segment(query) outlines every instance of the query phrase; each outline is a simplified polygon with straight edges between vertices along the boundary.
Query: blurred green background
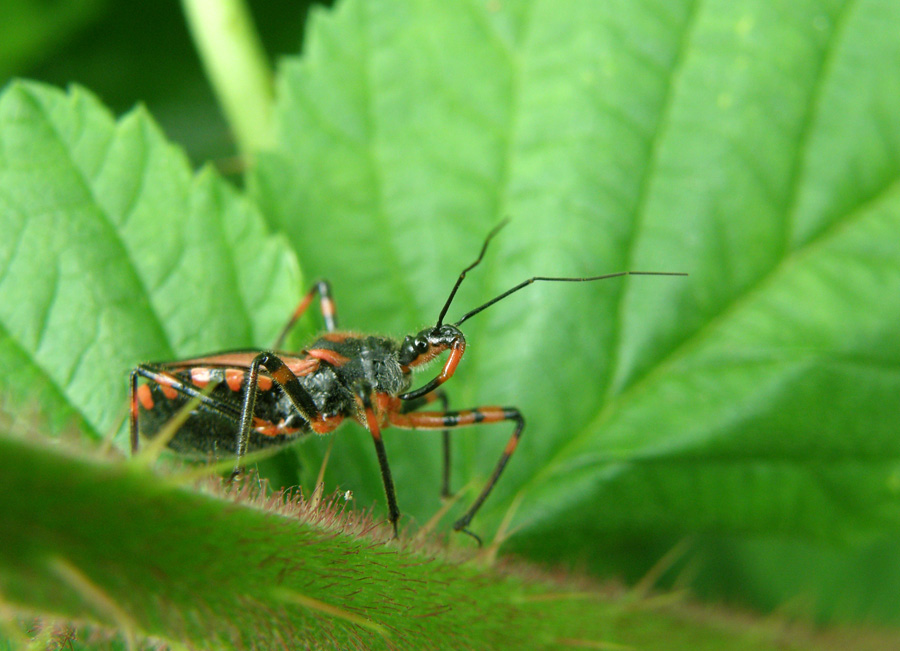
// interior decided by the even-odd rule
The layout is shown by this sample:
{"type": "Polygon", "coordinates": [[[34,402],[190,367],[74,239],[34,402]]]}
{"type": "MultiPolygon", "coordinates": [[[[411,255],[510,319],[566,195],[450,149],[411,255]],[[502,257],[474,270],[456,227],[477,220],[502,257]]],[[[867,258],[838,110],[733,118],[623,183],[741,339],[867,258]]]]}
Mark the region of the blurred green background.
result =
{"type": "MultiPolygon", "coordinates": [[[[0,8],[0,86],[15,77],[39,80],[62,87],[77,83],[91,89],[115,114],[121,114],[139,103],[146,105],[169,137],[184,147],[193,162],[220,161],[226,169],[235,153],[234,142],[204,74],[179,2],[132,3],[109,0],[42,2],[34,0],[1,0],[0,8]]],[[[252,2],[250,6],[264,46],[273,62],[281,56],[297,53],[301,47],[304,23],[311,2],[252,2]]]]}

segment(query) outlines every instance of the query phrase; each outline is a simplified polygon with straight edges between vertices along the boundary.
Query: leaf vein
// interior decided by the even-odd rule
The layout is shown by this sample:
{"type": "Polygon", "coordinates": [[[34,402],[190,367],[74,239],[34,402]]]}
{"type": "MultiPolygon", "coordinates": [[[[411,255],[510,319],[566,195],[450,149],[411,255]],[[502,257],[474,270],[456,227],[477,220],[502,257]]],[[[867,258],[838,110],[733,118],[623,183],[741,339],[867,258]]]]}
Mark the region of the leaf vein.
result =
{"type": "Polygon", "coordinates": [[[840,9],[824,48],[811,91],[806,111],[802,120],[795,150],[796,154],[792,163],[788,183],[790,195],[786,203],[781,244],[782,253],[787,252],[795,234],[796,215],[799,205],[800,190],[803,186],[804,166],[814,125],[818,116],[818,111],[822,104],[822,97],[834,66],[837,48],[847,24],[851,6],[856,4],[856,0],[848,0],[840,9]]]}
{"type": "Polygon", "coordinates": [[[572,437],[548,459],[546,464],[520,489],[519,494],[524,495],[553,475],[565,464],[569,452],[578,448],[613,415],[665,374],[668,369],[687,356],[709,338],[719,327],[768,287],[774,284],[780,275],[787,272],[797,261],[810,256],[830,241],[838,237],[847,229],[871,213],[867,208],[874,208],[879,201],[900,193],[900,177],[881,193],[865,204],[857,207],[803,246],[794,250],[742,294],[729,303],[717,314],[709,319],[706,324],[671,350],[648,372],[615,397],[610,398],[595,419],[580,432],[572,437]]]}
{"type": "MultiPolygon", "coordinates": [[[[368,145],[364,150],[373,186],[373,218],[378,220],[380,226],[375,230],[384,246],[378,247],[382,251],[389,251],[388,258],[392,261],[402,260],[398,245],[391,234],[397,231],[391,227],[385,204],[385,180],[381,171],[386,168],[379,163],[380,154],[378,132],[379,126],[373,91],[375,74],[372,63],[374,59],[371,34],[372,18],[368,13],[364,18],[364,25],[361,30],[364,40],[360,47],[367,53],[363,58],[363,87],[368,145]]],[[[385,265],[392,278],[391,286],[400,290],[404,294],[395,304],[405,306],[411,321],[415,310],[416,301],[407,277],[399,271],[398,265],[394,263],[385,265]]],[[[370,8],[366,2],[363,9],[370,8]]]]}
{"type": "MultiPolygon", "coordinates": [[[[77,177],[86,193],[92,200],[97,213],[103,220],[111,239],[119,249],[137,284],[143,291],[148,304],[152,305],[148,290],[141,275],[132,258],[129,254],[129,250],[122,238],[112,219],[96,195],[85,172],[75,159],[71,156],[68,144],[56,126],[52,118],[46,111],[43,105],[30,89],[23,88],[22,92],[28,97],[36,113],[41,115],[50,132],[54,137],[62,153],[67,159],[71,169],[76,173],[77,177]]],[[[151,309],[150,312],[154,321],[154,325],[164,338],[171,349],[171,343],[168,333],[155,310],[151,309]]],[[[119,124],[113,121],[112,126],[113,138],[118,135],[119,124]]],[[[96,297],[102,305],[104,296],[96,297]]],[[[88,284],[93,289],[94,285],[88,284]]]]}
{"type": "MultiPolygon", "coordinates": [[[[699,6],[702,0],[696,0],[691,6],[682,26],[680,39],[668,72],[668,78],[654,131],[648,143],[646,164],[638,186],[638,192],[633,209],[632,226],[627,241],[624,245],[624,269],[633,269],[635,253],[650,192],[650,188],[658,165],[659,148],[669,127],[668,120],[674,105],[675,89],[701,12],[699,6]]],[[[628,290],[631,285],[627,276],[614,290],[617,295],[610,320],[615,324],[610,339],[609,363],[605,367],[601,386],[605,387],[605,402],[609,403],[613,384],[612,379],[617,376],[624,325],[624,303],[628,290]]]]}

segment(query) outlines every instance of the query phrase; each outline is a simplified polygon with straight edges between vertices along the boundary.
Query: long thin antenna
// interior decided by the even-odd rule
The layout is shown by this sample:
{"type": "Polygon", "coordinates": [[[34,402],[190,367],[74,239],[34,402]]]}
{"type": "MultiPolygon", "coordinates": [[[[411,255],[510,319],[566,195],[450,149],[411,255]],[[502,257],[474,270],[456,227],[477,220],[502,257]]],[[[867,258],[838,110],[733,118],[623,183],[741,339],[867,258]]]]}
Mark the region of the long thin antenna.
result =
{"type": "MultiPolygon", "coordinates": [[[[453,325],[458,326],[468,319],[517,291],[537,281],[564,282],[586,282],[631,275],[676,276],[687,276],[687,273],[679,272],[656,272],[634,271],[624,271],[597,276],[587,277],[546,277],[536,276],[522,282],[480,306],[467,313],[453,325]]],[[[449,306],[449,301],[441,315],[442,319],[449,306]]],[[[458,286],[465,274],[464,271],[456,285],[458,286]]],[[[488,236],[489,240],[497,229],[488,236]]]]}
{"type": "Polygon", "coordinates": [[[489,243],[494,236],[508,223],[509,219],[507,218],[503,220],[489,232],[484,242],[480,252],[476,260],[462,271],[457,280],[444,306],[439,315],[435,328],[439,328],[442,324],[448,310],[459,288],[467,273],[479,264],[483,258],[489,243]]]}

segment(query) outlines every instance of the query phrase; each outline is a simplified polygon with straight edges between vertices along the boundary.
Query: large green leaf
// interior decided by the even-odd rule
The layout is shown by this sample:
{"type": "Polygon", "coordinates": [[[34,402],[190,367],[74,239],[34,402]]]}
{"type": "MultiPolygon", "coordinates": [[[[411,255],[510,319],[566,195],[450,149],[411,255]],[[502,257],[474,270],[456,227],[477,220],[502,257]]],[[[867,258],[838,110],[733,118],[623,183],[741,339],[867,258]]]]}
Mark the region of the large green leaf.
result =
{"type": "MultiPolygon", "coordinates": [[[[255,193],[274,227],[285,230],[311,272],[331,277],[345,326],[401,334],[433,321],[457,272],[473,258],[486,231],[506,215],[514,220],[463,287],[450,318],[533,274],[579,275],[631,269],[688,271],[690,279],[632,278],[588,286],[533,286],[465,324],[470,346],[450,390],[454,405],[517,403],[529,419],[522,445],[476,523],[491,532],[517,495],[514,548],[548,559],[585,559],[598,568],[646,567],[680,537],[695,533],[713,556],[719,590],[742,571],[762,588],[737,594],[775,604],[805,590],[824,603],[838,596],[831,560],[850,565],[872,545],[894,560],[900,512],[897,412],[900,385],[900,194],[898,190],[900,85],[900,6],[888,1],[563,3],[513,1],[487,5],[346,0],[335,12],[315,15],[303,58],[284,62],[281,78],[279,149],[262,158],[251,179],[255,193]],[[810,545],[829,549],[796,584],[786,585],[775,558],[787,563],[810,545]]],[[[438,446],[431,435],[394,433],[387,440],[404,511],[422,519],[437,507],[438,446]]],[[[377,500],[380,493],[376,465],[364,437],[343,436],[330,466],[334,480],[354,486],[358,499],[377,500]]],[[[494,426],[457,435],[455,485],[486,476],[503,445],[506,429],[494,426]]],[[[874,576],[857,575],[840,586],[841,595],[869,595],[874,576]]],[[[863,596],[849,610],[897,617],[896,603],[868,603],[863,596]]]]}
{"type": "Polygon", "coordinates": [[[182,153],[167,142],[140,108],[116,123],[91,95],[77,88],[67,95],[31,84],[14,83],[0,97],[0,303],[0,375],[4,389],[19,401],[37,396],[42,410],[50,414],[73,413],[98,437],[110,433],[125,414],[127,373],[138,362],[252,344],[272,338],[298,295],[297,263],[283,241],[268,236],[256,211],[208,169],[194,177],[182,153]]]}

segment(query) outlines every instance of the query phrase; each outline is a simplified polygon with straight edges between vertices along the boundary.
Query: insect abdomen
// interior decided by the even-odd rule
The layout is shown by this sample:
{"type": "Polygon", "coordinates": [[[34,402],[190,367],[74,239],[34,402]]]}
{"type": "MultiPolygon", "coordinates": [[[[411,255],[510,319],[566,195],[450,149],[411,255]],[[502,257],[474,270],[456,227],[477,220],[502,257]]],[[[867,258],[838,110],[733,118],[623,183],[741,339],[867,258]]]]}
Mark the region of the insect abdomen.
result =
{"type": "MultiPolygon", "coordinates": [[[[237,453],[237,439],[244,389],[235,380],[218,383],[209,396],[219,405],[215,410],[202,404],[194,410],[169,443],[170,448],[184,455],[207,458],[233,455],[237,453]]],[[[247,452],[285,445],[310,432],[309,423],[294,410],[289,408],[289,403],[278,386],[269,386],[266,391],[257,392],[254,425],[251,429],[247,452]]],[[[166,386],[150,382],[138,387],[139,420],[141,435],[151,439],[189,402],[189,397],[166,386]]],[[[198,388],[202,388],[203,382],[192,383],[191,372],[186,371],[172,374],[198,388]]]]}

